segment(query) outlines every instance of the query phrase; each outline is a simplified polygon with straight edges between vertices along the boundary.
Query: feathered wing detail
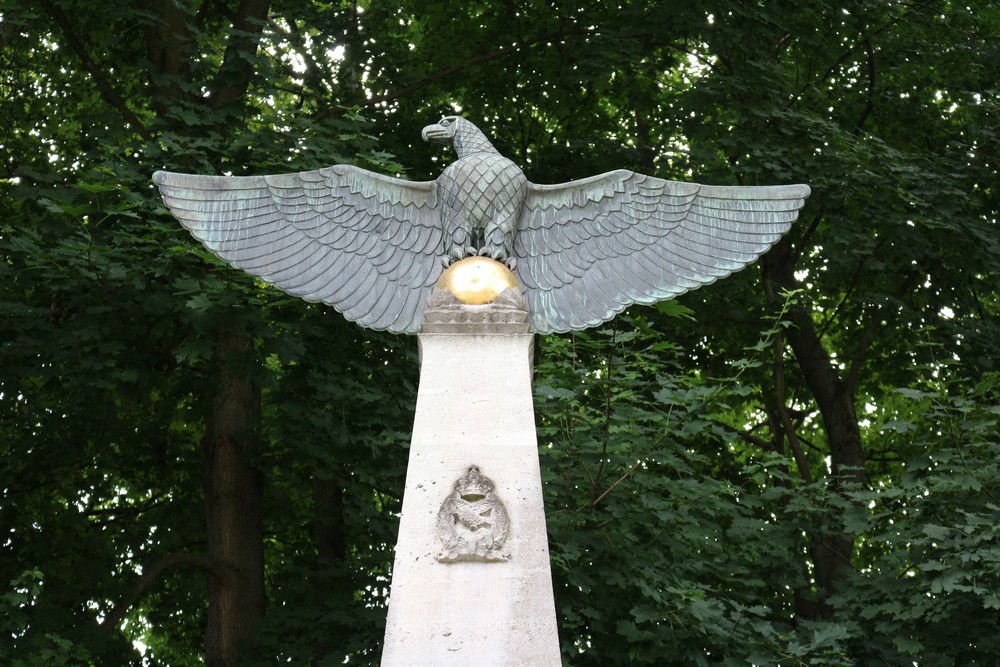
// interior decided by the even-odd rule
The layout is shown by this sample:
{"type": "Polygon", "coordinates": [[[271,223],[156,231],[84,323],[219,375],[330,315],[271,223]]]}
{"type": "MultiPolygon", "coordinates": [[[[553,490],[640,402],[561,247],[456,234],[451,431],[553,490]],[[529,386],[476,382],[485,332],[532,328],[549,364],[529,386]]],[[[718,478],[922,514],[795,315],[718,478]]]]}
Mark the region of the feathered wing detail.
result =
{"type": "Polygon", "coordinates": [[[621,169],[579,181],[549,186],[530,184],[514,245],[518,276],[525,289],[533,329],[540,333],[562,332],[590,327],[609,320],[631,304],[648,304],[674,297],[743,268],[763,254],[791,227],[811,190],[805,185],[753,187],[733,186],[710,186],[664,180],[621,169]]]}
{"type": "Polygon", "coordinates": [[[443,250],[442,233],[438,214],[435,182],[408,182],[344,164],[312,171],[270,176],[232,177],[191,175],[159,171],[152,176],[170,210],[204,246],[227,262],[295,296],[332,305],[348,319],[366,327],[406,333],[419,332],[427,299],[441,270],[443,250]]]}

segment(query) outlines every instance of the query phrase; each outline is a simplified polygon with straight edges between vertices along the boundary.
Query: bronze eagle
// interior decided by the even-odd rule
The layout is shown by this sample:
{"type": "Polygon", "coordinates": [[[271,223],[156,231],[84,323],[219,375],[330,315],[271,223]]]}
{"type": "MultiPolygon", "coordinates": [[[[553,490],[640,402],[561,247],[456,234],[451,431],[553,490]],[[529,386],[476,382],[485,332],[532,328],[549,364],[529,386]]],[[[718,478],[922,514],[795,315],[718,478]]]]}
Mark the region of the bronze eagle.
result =
{"type": "Polygon", "coordinates": [[[435,181],[411,182],[346,164],[298,173],[243,177],[193,175],[159,171],[152,175],[169,210],[204,246],[224,260],[286,292],[309,301],[327,303],[361,326],[404,333],[419,332],[427,299],[444,266],[467,256],[487,256],[506,263],[516,273],[524,292],[532,331],[546,333],[585,329],[609,320],[628,306],[666,300],[742,269],[763,254],[791,227],[810,192],[808,185],[762,186],[713,186],[671,181],[622,170],[556,185],[531,184],[517,165],[501,155],[475,125],[462,117],[448,116],[422,130],[424,140],[452,144],[458,156],[435,181]]]}

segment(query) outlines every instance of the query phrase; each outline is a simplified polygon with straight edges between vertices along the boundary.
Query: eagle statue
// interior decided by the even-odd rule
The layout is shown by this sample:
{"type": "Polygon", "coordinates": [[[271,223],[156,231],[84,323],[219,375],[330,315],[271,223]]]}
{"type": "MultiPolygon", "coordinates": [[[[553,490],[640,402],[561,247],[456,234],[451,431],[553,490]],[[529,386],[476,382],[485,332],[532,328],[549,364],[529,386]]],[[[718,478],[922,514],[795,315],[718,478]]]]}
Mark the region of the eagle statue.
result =
{"type": "Polygon", "coordinates": [[[230,264],[306,301],[327,303],[363,327],[413,334],[420,330],[427,301],[443,267],[469,256],[492,257],[513,269],[524,293],[532,331],[546,333],[585,329],[609,320],[628,306],[666,300],[721,278],[754,262],[790,228],[810,191],[807,185],[762,186],[714,186],[672,181],[621,170],[556,185],[531,184],[517,165],[501,155],[472,121],[450,115],[422,130],[424,140],[452,144],[458,157],[433,181],[413,182],[342,164],[300,173],[243,177],[195,175],[159,171],[152,175],[169,210],[205,247],[230,264]]]}

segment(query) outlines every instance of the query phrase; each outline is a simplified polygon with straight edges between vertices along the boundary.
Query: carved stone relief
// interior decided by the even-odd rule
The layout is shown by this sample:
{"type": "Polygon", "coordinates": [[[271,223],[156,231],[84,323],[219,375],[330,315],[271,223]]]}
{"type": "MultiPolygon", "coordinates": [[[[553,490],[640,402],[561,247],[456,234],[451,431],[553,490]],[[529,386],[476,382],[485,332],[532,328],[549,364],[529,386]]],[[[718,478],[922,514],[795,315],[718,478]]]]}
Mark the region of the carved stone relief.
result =
{"type": "Polygon", "coordinates": [[[510,559],[510,553],[502,550],[509,528],[509,519],[505,506],[495,493],[493,482],[483,474],[477,466],[473,465],[455,482],[453,490],[442,503],[437,520],[437,533],[445,549],[436,556],[438,560],[444,562],[470,561],[477,562],[491,562],[506,561],[510,559]]]}

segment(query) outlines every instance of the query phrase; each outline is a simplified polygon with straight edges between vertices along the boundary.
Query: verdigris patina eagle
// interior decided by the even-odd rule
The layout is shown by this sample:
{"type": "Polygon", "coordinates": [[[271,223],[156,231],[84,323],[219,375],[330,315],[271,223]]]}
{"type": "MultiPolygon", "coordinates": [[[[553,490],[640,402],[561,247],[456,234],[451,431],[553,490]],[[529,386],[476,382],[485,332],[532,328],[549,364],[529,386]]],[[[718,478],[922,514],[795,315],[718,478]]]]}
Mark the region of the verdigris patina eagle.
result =
{"type": "Polygon", "coordinates": [[[473,123],[455,115],[423,128],[424,140],[452,144],[458,156],[435,181],[411,182],[343,164],[301,173],[244,177],[191,175],[160,171],[152,176],[170,210],[208,249],[231,264],[305,300],[329,304],[363,327],[415,334],[422,325],[424,307],[443,266],[467,256],[483,255],[505,262],[514,270],[524,291],[532,330],[541,333],[576,331],[607,321],[630,305],[667,300],[752,264],[791,227],[811,190],[805,185],[755,187],[703,185],[671,181],[622,170],[556,185],[531,184],[517,165],[501,155],[473,123]]]}

